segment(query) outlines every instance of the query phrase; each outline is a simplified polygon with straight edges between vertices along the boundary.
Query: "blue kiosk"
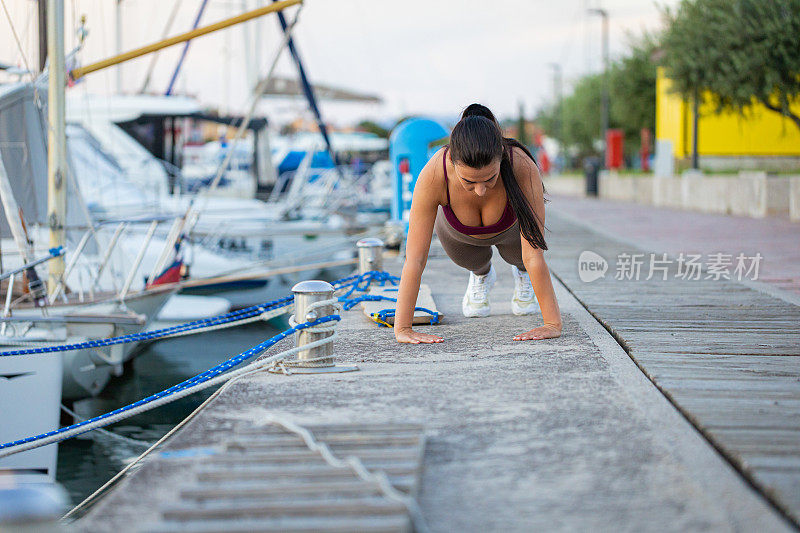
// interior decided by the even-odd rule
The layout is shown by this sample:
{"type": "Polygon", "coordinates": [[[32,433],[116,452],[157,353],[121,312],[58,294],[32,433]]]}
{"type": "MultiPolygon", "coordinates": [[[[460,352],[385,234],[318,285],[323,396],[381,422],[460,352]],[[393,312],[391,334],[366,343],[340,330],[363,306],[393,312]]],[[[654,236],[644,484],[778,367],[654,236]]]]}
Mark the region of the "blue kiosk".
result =
{"type": "Polygon", "coordinates": [[[394,189],[391,213],[393,220],[402,221],[407,232],[408,226],[408,215],[410,210],[412,194],[418,177],[422,169],[436,150],[436,148],[431,148],[431,143],[447,137],[450,132],[439,123],[431,119],[423,118],[411,118],[400,123],[393,131],[390,137],[390,160],[392,164],[393,185],[394,189]]]}

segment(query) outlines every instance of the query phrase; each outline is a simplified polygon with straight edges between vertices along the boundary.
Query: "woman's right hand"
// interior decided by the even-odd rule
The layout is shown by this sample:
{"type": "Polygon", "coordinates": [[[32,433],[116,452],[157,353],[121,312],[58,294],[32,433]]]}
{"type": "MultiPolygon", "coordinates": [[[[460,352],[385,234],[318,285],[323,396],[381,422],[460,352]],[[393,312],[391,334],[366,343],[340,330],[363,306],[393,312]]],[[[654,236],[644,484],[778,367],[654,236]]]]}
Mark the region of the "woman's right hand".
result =
{"type": "Polygon", "coordinates": [[[443,342],[443,338],[433,335],[413,331],[411,328],[395,328],[395,337],[398,342],[403,343],[410,343],[414,344],[425,343],[438,343],[443,342]]]}

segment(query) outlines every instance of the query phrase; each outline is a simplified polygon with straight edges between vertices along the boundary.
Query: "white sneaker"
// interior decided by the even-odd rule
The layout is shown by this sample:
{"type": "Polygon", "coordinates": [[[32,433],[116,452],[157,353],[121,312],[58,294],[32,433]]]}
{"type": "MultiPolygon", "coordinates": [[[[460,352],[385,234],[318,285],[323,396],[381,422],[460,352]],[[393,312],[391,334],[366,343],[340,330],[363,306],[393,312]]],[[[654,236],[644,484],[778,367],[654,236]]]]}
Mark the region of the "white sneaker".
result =
{"type": "Polygon", "coordinates": [[[515,283],[515,288],[512,300],[512,312],[516,315],[526,315],[534,313],[537,307],[536,306],[535,294],[531,284],[529,276],[527,272],[521,272],[517,267],[512,265],[512,271],[515,283]]]}
{"type": "Polygon", "coordinates": [[[489,272],[485,275],[476,275],[471,272],[467,289],[462,302],[462,311],[465,317],[484,317],[490,315],[489,292],[498,278],[492,265],[489,272]]]}

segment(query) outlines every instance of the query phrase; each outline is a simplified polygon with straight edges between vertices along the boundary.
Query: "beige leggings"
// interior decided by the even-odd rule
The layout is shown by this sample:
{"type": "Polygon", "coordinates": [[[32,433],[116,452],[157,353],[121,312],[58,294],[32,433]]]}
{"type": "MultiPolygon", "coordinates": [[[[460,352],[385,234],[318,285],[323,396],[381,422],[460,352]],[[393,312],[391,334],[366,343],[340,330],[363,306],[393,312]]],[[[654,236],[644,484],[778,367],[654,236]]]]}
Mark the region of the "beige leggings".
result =
{"type": "Polygon", "coordinates": [[[492,245],[496,246],[502,258],[508,263],[515,266],[522,271],[526,271],[522,259],[521,238],[518,220],[511,227],[492,237],[483,239],[470,236],[459,232],[451,226],[444,215],[441,205],[439,207],[434,228],[445,252],[456,264],[478,275],[486,275],[490,269],[492,254],[492,245]]]}

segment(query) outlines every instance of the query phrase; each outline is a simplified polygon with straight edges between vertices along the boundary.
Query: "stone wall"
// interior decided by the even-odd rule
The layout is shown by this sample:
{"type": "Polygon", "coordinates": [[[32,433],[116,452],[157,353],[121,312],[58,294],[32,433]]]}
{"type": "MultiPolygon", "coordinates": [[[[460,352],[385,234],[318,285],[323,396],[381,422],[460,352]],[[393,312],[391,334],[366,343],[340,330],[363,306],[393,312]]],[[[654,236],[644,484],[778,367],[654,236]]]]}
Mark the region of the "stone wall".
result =
{"type": "Polygon", "coordinates": [[[800,222],[800,176],[795,176],[790,178],[789,177],[790,185],[790,216],[791,220],[800,222]]]}
{"type": "MultiPolygon", "coordinates": [[[[678,177],[666,178],[647,176],[625,176],[613,171],[601,171],[599,181],[599,194],[601,198],[639,203],[643,204],[713,213],[728,214],[759,218],[767,216],[791,216],[793,220],[800,220],[800,176],[768,176],[766,172],[742,171],[737,175],[720,176],[706,175],[698,171],[688,170],[678,177]]],[[[550,192],[576,196],[585,196],[584,181],[576,176],[547,178],[544,183],[550,192]]]]}
{"type": "Polygon", "coordinates": [[[585,196],[585,179],[583,175],[571,174],[565,174],[567,175],[547,176],[543,178],[544,186],[548,193],[572,196],[585,196]]]}

